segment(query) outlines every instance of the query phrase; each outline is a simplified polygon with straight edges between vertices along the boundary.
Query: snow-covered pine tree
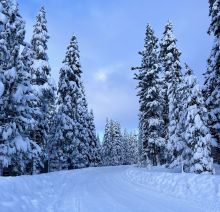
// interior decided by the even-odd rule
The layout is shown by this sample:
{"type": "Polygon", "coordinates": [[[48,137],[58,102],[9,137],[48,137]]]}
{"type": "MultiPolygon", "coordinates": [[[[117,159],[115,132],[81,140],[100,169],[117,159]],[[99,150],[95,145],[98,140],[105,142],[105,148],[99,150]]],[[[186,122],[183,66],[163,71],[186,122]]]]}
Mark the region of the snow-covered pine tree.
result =
{"type": "Polygon", "coordinates": [[[142,60],[141,67],[133,68],[138,70],[139,72],[135,75],[135,79],[138,80],[138,92],[140,107],[140,112],[141,116],[140,120],[142,129],[141,128],[142,134],[141,139],[143,151],[143,155],[144,154],[142,163],[156,166],[156,165],[160,164],[160,150],[164,145],[164,140],[162,136],[163,123],[162,114],[162,106],[159,88],[160,88],[159,72],[158,59],[158,46],[157,44],[158,40],[155,36],[153,31],[150,25],[147,25],[146,31],[145,38],[144,50],[139,54],[142,56],[142,60]]]}
{"type": "Polygon", "coordinates": [[[95,166],[93,167],[100,166],[101,160],[101,152],[100,141],[97,139],[95,126],[94,121],[94,115],[92,110],[91,110],[88,118],[88,128],[89,138],[88,136],[89,142],[89,150],[90,162],[90,166],[95,166]]]}
{"type": "MultiPolygon", "coordinates": [[[[97,132],[96,138],[97,142],[100,147],[101,148],[101,142],[99,134],[97,132]]],[[[100,151],[100,153],[101,153],[101,152],[100,151]]],[[[100,150],[101,150],[101,149],[100,149],[100,150]]]]}
{"type": "Polygon", "coordinates": [[[181,159],[181,153],[183,148],[182,143],[181,135],[180,134],[180,130],[178,126],[179,122],[180,114],[181,98],[181,94],[178,87],[182,81],[182,76],[181,72],[180,57],[181,53],[179,51],[176,46],[177,41],[173,34],[173,27],[171,22],[169,21],[166,25],[160,45],[160,54],[159,56],[162,67],[164,74],[164,98],[165,96],[164,103],[164,114],[165,132],[168,132],[165,136],[167,139],[167,147],[168,151],[167,162],[170,167],[175,166],[179,164],[181,159]]]}
{"type": "Polygon", "coordinates": [[[35,108],[40,112],[37,118],[36,116],[37,123],[36,128],[32,133],[33,138],[41,147],[43,151],[42,158],[42,166],[44,166],[44,170],[40,170],[40,166],[35,168],[34,172],[42,171],[47,172],[48,166],[47,162],[48,160],[49,145],[47,141],[49,140],[49,131],[53,114],[55,110],[56,91],[56,87],[51,76],[51,69],[48,62],[48,56],[46,52],[47,50],[47,43],[49,38],[48,33],[47,26],[46,13],[44,8],[42,7],[39,12],[36,18],[36,23],[34,26],[33,36],[31,42],[34,54],[34,59],[32,67],[32,84],[34,85],[35,93],[38,99],[38,104],[35,108]]]}
{"type": "Polygon", "coordinates": [[[24,23],[20,15],[16,1],[0,1],[1,6],[0,9],[4,17],[1,22],[1,49],[4,50],[1,54],[1,60],[4,59],[0,66],[0,78],[4,88],[0,100],[0,109],[1,113],[0,118],[0,165],[1,168],[11,166],[8,170],[10,175],[18,175],[26,173],[27,163],[29,163],[34,155],[36,156],[40,151],[40,147],[30,139],[30,131],[34,124],[34,119],[31,117],[34,112],[31,103],[33,100],[32,90],[30,84],[31,78],[30,71],[24,61],[25,54],[19,56],[20,47],[23,43],[25,32],[24,27],[24,23]]]}
{"type": "Polygon", "coordinates": [[[7,48],[6,39],[6,25],[8,21],[7,8],[8,6],[6,1],[1,0],[0,3],[0,12],[2,19],[1,17],[0,28],[0,41],[1,39],[0,46],[0,97],[0,112],[1,110],[0,117],[0,146],[0,176],[4,175],[3,174],[3,168],[8,166],[11,162],[11,154],[13,153],[8,151],[9,144],[7,140],[3,138],[3,132],[4,128],[9,127],[6,119],[7,115],[7,112],[2,112],[6,109],[6,105],[8,97],[5,93],[6,80],[4,75],[4,71],[7,70],[7,62],[9,58],[9,53],[7,48]]]}
{"type": "Polygon", "coordinates": [[[99,134],[97,134],[96,138],[97,142],[97,146],[99,158],[100,158],[99,165],[99,166],[103,166],[102,150],[102,142],[101,142],[99,134]]]}
{"type": "Polygon", "coordinates": [[[79,61],[79,52],[77,43],[75,35],[71,40],[70,45],[68,46],[65,58],[63,62],[63,66],[60,71],[60,74],[58,86],[58,115],[60,120],[57,124],[55,133],[54,138],[54,145],[53,143],[54,148],[59,147],[61,154],[55,155],[51,155],[52,159],[50,160],[54,160],[53,156],[59,160],[57,161],[62,161],[62,163],[57,163],[60,165],[59,169],[65,169],[72,168],[73,161],[76,166],[79,155],[78,146],[80,141],[76,135],[78,134],[78,125],[76,115],[77,106],[80,93],[80,77],[82,72],[81,67],[79,61]],[[73,153],[75,155],[73,158],[73,153]]]}
{"type": "Polygon", "coordinates": [[[215,37],[214,44],[212,49],[211,54],[208,60],[208,66],[207,70],[205,74],[205,79],[203,91],[203,95],[205,100],[206,107],[208,110],[207,122],[211,132],[212,138],[213,153],[214,161],[220,163],[220,74],[219,70],[220,66],[220,0],[209,0],[209,14],[211,18],[211,21],[208,33],[215,37]]]}
{"type": "Polygon", "coordinates": [[[41,8],[36,18],[36,24],[34,25],[33,36],[31,42],[34,51],[36,55],[35,54],[36,59],[40,60],[39,63],[44,67],[40,66],[38,70],[35,70],[34,75],[35,73],[34,80],[37,81],[46,81],[47,79],[48,74],[50,74],[50,68],[47,61],[48,61],[48,57],[46,51],[48,49],[47,44],[49,37],[47,27],[46,12],[43,6],[41,8]]]}
{"type": "Polygon", "coordinates": [[[78,126],[77,131],[78,131],[77,136],[80,142],[78,146],[79,154],[80,159],[79,157],[77,164],[78,167],[76,168],[81,168],[90,166],[90,153],[91,148],[89,140],[89,129],[88,120],[89,122],[88,106],[85,95],[84,87],[82,82],[80,78],[79,90],[79,94],[77,103],[76,108],[76,118],[78,126]]]}
{"type": "Polygon", "coordinates": [[[211,157],[211,136],[204,120],[205,114],[208,112],[204,106],[203,96],[196,78],[193,74],[192,70],[186,65],[185,84],[186,97],[185,102],[186,108],[184,120],[185,140],[185,146],[183,154],[184,163],[183,166],[185,172],[200,173],[208,172],[213,173],[213,160],[211,157]]]}
{"type": "Polygon", "coordinates": [[[138,137],[136,133],[135,132],[131,132],[129,136],[130,156],[130,162],[131,166],[133,164],[137,164],[138,160],[138,137]]]}
{"type": "Polygon", "coordinates": [[[77,40],[75,35],[73,35],[70,42],[70,45],[68,46],[65,58],[63,62],[63,66],[60,71],[60,75],[58,87],[58,92],[59,96],[58,101],[58,115],[60,120],[56,128],[57,128],[54,137],[54,145],[60,146],[62,154],[63,154],[59,160],[63,160],[63,165],[62,169],[68,169],[88,167],[90,164],[89,160],[90,156],[90,150],[88,124],[89,117],[87,105],[84,90],[81,79],[82,70],[81,69],[79,52],[77,40]]]}
{"type": "Polygon", "coordinates": [[[140,112],[138,116],[139,118],[138,133],[138,164],[140,167],[145,166],[147,165],[145,164],[144,163],[144,156],[142,137],[142,121],[141,119],[142,117],[140,112]]]}
{"type": "Polygon", "coordinates": [[[136,134],[132,132],[133,133],[128,133],[126,129],[123,134],[123,138],[122,138],[124,149],[124,160],[123,158],[124,163],[123,164],[127,165],[136,164],[138,161],[138,141],[137,136],[136,134]]]}
{"type": "Polygon", "coordinates": [[[112,164],[110,164],[110,159],[111,143],[112,137],[111,135],[112,123],[113,125],[112,120],[107,119],[106,121],[104,133],[103,142],[101,151],[102,155],[102,163],[104,166],[108,166],[112,164]]]}
{"type": "Polygon", "coordinates": [[[68,169],[68,165],[67,161],[68,157],[67,153],[65,151],[66,149],[65,144],[66,146],[65,139],[65,134],[66,134],[73,129],[73,122],[63,113],[63,109],[62,107],[58,105],[59,107],[58,111],[57,111],[53,117],[49,141],[50,146],[49,147],[49,171],[59,171],[63,169],[68,169]]]}
{"type": "Polygon", "coordinates": [[[130,147],[131,147],[130,145],[129,134],[127,130],[125,129],[122,136],[122,141],[124,154],[123,163],[124,165],[128,165],[130,164],[131,154],[130,147]]]}
{"type": "Polygon", "coordinates": [[[121,132],[121,128],[119,123],[115,121],[106,119],[108,120],[107,121],[105,128],[104,139],[102,147],[102,151],[103,165],[107,166],[111,166],[122,165],[124,162],[124,151],[123,140],[121,132]]]}
{"type": "Polygon", "coordinates": [[[113,165],[122,165],[123,163],[124,155],[124,151],[122,140],[121,127],[119,123],[115,121],[113,121],[112,130],[112,143],[111,154],[112,152],[111,163],[113,165]]]}
{"type": "Polygon", "coordinates": [[[32,47],[31,45],[27,43],[23,43],[23,50],[21,54],[21,58],[22,64],[20,65],[19,74],[22,78],[21,77],[22,86],[24,90],[24,95],[26,95],[25,104],[27,104],[29,108],[29,110],[26,109],[27,115],[28,115],[26,121],[23,119],[25,125],[30,127],[27,130],[27,135],[32,142],[31,141],[32,146],[31,157],[28,158],[27,162],[26,173],[31,175],[34,171],[35,167],[40,166],[41,161],[41,157],[42,151],[39,145],[33,140],[32,139],[32,133],[35,129],[36,123],[37,125],[36,118],[38,116],[39,112],[36,108],[38,101],[38,99],[35,94],[31,81],[32,81],[31,74],[31,66],[33,63],[33,54],[32,47]]]}

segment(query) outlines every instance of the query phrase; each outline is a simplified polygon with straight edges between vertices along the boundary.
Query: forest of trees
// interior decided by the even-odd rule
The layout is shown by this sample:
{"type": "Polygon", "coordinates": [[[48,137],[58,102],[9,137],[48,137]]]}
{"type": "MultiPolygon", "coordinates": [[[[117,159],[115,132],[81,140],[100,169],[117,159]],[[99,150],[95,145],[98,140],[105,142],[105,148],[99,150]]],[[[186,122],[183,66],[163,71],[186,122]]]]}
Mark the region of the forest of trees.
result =
{"type": "Polygon", "coordinates": [[[141,59],[141,66],[133,68],[137,82],[137,86],[139,102],[139,132],[130,132],[121,129],[120,123],[107,118],[102,142],[96,132],[93,111],[89,109],[82,77],[82,70],[80,62],[80,53],[76,36],[73,35],[67,48],[59,75],[58,86],[54,83],[47,53],[49,37],[47,27],[46,10],[42,7],[37,15],[31,42],[25,42],[25,23],[19,11],[18,4],[13,0],[0,0],[0,175],[7,175],[14,176],[26,174],[30,175],[54,171],[100,166],[110,166],[138,164],[145,167],[163,165],[172,168],[180,165],[184,172],[199,173],[214,173],[213,162],[220,163],[220,44],[220,0],[209,0],[211,22],[208,33],[216,38],[207,65],[207,70],[204,75],[205,79],[204,86],[200,87],[198,82],[190,67],[186,64],[182,65],[180,61],[181,54],[177,47],[177,40],[173,34],[173,25],[169,20],[167,24],[160,42],[149,24],[146,29],[143,51],[139,52],[141,59]]]}
{"type": "Polygon", "coordinates": [[[206,73],[204,86],[201,89],[193,72],[186,63],[183,67],[180,61],[181,54],[177,47],[177,40],[173,34],[173,26],[170,21],[166,24],[162,39],[158,41],[151,26],[147,25],[144,43],[144,50],[139,53],[141,56],[141,65],[131,69],[136,70],[135,78],[138,82],[138,94],[140,106],[139,111],[139,140],[141,148],[139,159],[139,163],[144,166],[155,166],[164,164],[170,168],[181,166],[184,172],[201,173],[205,172],[209,173],[213,173],[213,157],[215,162],[220,163],[220,59],[219,45],[220,33],[220,0],[209,0],[211,22],[209,30],[209,34],[215,36],[214,45],[209,59],[206,73]]]}
{"type": "Polygon", "coordinates": [[[25,42],[25,24],[19,12],[18,6],[15,1],[10,1],[0,0],[0,7],[1,23],[0,33],[0,102],[0,175],[12,175],[35,174],[66,169],[73,169],[94,166],[99,166],[103,163],[105,152],[110,150],[112,159],[112,165],[137,163],[135,158],[132,162],[132,157],[123,155],[123,161],[113,158],[119,151],[124,154],[127,149],[126,154],[134,154],[129,148],[131,143],[134,148],[135,136],[127,133],[123,136],[120,130],[114,123],[114,131],[111,127],[110,137],[105,143],[103,151],[99,140],[96,134],[93,111],[89,110],[83,82],[81,78],[82,72],[80,61],[80,54],[76,36],[72,36],[71,40],[66,52],[60,72],[59,77],[58,88],[55,84],[51,75],[51,70],[47,53],[47,45],[49,37],[47,28],[46,11],[42,6],[36,18],[36,22],[34,26],[32,38],[29,43],[25,42]],[[113,150],[108,148],[108,141],[118,147],[113,150]]]}

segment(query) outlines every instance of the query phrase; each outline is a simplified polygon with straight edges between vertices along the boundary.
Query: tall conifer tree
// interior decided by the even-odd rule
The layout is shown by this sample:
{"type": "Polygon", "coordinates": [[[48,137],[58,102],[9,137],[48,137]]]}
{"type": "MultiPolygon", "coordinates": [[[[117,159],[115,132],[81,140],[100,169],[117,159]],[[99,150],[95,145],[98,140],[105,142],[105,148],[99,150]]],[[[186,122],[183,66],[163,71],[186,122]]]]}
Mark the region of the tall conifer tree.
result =
{"type": "Polygon", "coordinates": [[[124,149],[122,136],[121,132],[121,128],[119,123],[112,120],[108,120],[107,118],[107,122],[105,128],[103,145],[102,146],[102,151],[103,165],[107,166],[111,166],[122,165],[124,162],[124,149]]]}
{"type": "Polygon", "coordinates": [[[220,163],[220,70],[219,72],[220,66],[220,0],[209,0],[209,14],[211,18],[211,21],[208,33],[214,36],[214,42],[211,54],[208,60],[208,66],[207,70],[205,74],[205,80],[204,84],[203,93],[205,100],[206,107],[208,110],[207,122],[211,132],[212,136],[212,145],[216,148],[213,148],[214,158],[216,162],[220,163]]]}
{"type": "Polygon", "coordinates": [[[201,173],[206,172],[213,172],[213,161],[211,157],[211,136],[207,127],[204,119],[207,112],[206,108],[204,107],[204,103],[202,94],[197,81],[191,69],[187,65],[186,70],[185,80],[186,84],[185,87],[186,92],[186,96],[184,104],[186,105],[186,109],[184,113],[184,122],[185,128],[184,126],[185,145],[183,155],[184,161],[184,165],[183,167],[185,172],[201,173]]]}
{"type": "Polygon", "coordinates": [[[4,22],[1,22],[2,25],[0,34],[1,38],[1,47],[4,51],[1,55],[1,60],[5,60],[0,64],[0,78],[4,88],[0,100],[0,109],[1,113],[0,118],[0,160],[1,174],[2,172],[2,168],[11,165],[10,174],[17,175],[26,173],[26,168],[27,164],[32,158],[35,153],[37,154],[40,150],[36,143],[30,139],[30,131],[34,125],[34,121],[32,117],[33,109],[31,106],[32,96],[33,98],[32,91],[30,84],[30,72],[24,60],[25,54],[20,55],[20,46],[23,44],[25,32],[24,27],[24,23],[20,15],[16,1],[1,1],[1,8],[4,22]]]}
{"type": "Polygon", "coordinates": [[[180,57],[181,53],[179,51],[176,46],[177,41],[173,34],[173,27],[171,22],[168,22],[165,27],[165,30],[163,34],[163,37],[160,44],[160,59],[162,66],[164,74],[164,98],[165,96],[164,103],[164,115],[165,129],[167,142],[167,147],[169,152],[167,156],[167,161],[170,166],[174,166],[179,164],[181,159],[181,153],[183,149],[182,141],[180,133],[180,129],[178,127],[180,117],[181,95],[179,91],[179,86],[182,82],[182,78],[180,61],[180,57]]]}
{"type": "MultiPolygon", "coordinates": [[[[32,83],[35,90],[35,94],[38,99],[38,103],[35,108],[40,112],[36,118],[37,124],[32,136],[35,141],[40,145],[43,151],[42,158],[42,166],[44,165],[47,170],[48,163],[47,165],[49,150],[49,145],[48,143],[52,117],[55,109],[55,101],[56,97],[55,92],[56,88],[52,78],[51,77],[51,69],[48,61],[47,48],[47,43],[49,38],[48,33],[47,26],[46,13],[44,7],[42,7],[39,12],[36,18],[36,23],[34,26],[33,36],[31,42],[33,50],[34,58],[32,69],[32,83]]],[[[41,168],[35,167],[33,172],[39,172],[41,168]]]]}
{"type": "Polygon", "coordinates": [[[153,30],[149,24],[146,29],[144,49],[140,54],[142,57],[142,62],[141,67],[133,68],[139,71],[134,78],[138,80],[138,92],[140,107],[140,115],[141,137],[142,146],[143,162],[141,163],[146,163],[150,165],[156,165],[160,163],[160,158],[159,158],[161,150],[165,143],[162,134],[163,125],[162,112],[162,105],[159,88],[160,88],[159,72],[158,51],[158,46],[157,44],[158,40],[155,36],[153,30]]]}
{"type": "Polygon", "coordinates": [[[68,46],[65,58],[63,62],[63,66],[60,71],[60,75],[58,87],[58,110],[57,115],[60,121],[57,123],[56,130],[54,136],[54,146],[60,146],[61,149],[59,154],[52,155],[51,158],[56,157],[60,161],[62,161],[63,166],[59,169],[67,169],[80,168],[87,167],[94,163],[94,159],[96,143],[92,140],[96,138],[94,131],[94,126],[92,122],[91,117],[88,112],[88,108],[83,85],[81,78],[82,72],[80,62],[80,58],[77,40],[75,35],[73,35],[70,42],[70,45],[68,46]]]}

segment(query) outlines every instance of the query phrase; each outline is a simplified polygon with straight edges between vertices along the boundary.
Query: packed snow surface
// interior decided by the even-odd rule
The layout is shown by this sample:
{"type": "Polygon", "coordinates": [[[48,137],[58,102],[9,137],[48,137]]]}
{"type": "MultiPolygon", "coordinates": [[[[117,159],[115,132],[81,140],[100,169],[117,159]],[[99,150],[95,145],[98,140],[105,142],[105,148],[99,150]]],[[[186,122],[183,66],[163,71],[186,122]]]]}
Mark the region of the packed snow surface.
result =
{"type": "Polygon", "coordinates": [[[63,212],[192,212],[200,212],[205,211],[216,212],[220,211],[220,175],[206,175],[184,174],[178,173],[178,170],[171,172],[163,168],[156,168],[149,170],[132,166],[119,166],[115,167],[89,168],[78,170],[57,172],[32,176],[10,177],[0,177],[0,211],[3,212],[63,212]]]}

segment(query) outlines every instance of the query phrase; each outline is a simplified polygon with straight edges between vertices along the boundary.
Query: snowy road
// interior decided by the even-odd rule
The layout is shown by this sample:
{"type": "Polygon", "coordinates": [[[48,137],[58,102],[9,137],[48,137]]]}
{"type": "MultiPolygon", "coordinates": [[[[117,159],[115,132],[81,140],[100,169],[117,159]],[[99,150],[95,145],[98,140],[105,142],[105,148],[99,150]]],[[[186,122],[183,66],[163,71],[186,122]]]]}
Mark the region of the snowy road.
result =
{"type": "Polygon", "coordinates": [[[45,174],[38,176],[27,176],[12,178],[0,178],[0,212],[21,212],[26,211],[39,212],[43,211],[48,212],[146,212],[194,212],[209,211],[192,201],[185,201],[148,188],[147,187],[129,180],[127,173],[132,168],[124,166],[125,167],[115,167],[93,168],[72,171],[68,171],[45,174]]]}

